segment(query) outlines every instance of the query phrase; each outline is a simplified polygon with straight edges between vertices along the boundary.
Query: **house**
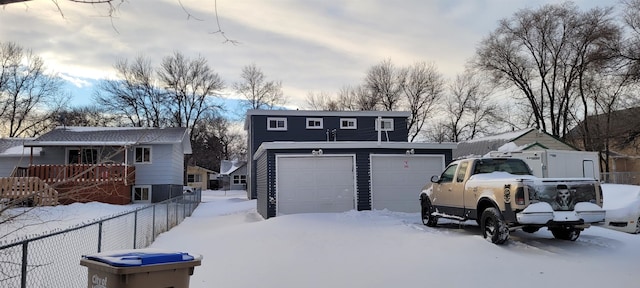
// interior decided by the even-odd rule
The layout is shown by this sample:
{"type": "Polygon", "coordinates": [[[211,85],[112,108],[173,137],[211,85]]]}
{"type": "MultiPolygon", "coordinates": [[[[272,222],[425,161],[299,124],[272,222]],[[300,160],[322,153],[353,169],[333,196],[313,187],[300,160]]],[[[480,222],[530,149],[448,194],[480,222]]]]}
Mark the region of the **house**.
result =
{"type": "Polygon", "coordinates": [[[408,112],[384,111],[351,111],[249,110],[245,120],[245,129],[248,133],[248,151],[249,155],[247,181],[248,198],[257,198],[257,210],[265,219],[282,214],[317,212],[339,212],[353,210],[389,209],[393,211],[416,212],[420,209],[415,197],[432,175],[440,174],[445,166],[452,158],[452,151],[457,145],[453,143],[409,143],[407,126],[408,112]]]}
{"type": "Polygon", "coordinates": [[[591,115],[587,117],[567,133],[566,140],[578,147],[585,147],[601,153],[602,157],[601,165],[604,172],[604,181],[611,183],[640,185],[640,107],[635,107],[614,111],[608,114],[591,115]],[[588,134],[584,132],[588,130],[588,134]]]}
{"type": "Polygon", "coordinates": [[[218,177],[218,173],[216,172],[202,167],[189,165],[187,168],[187,186],[195,188],[199,188],[202,190],[210,189],[209,184],[209,180],[211,176],[218,177]]]}
{"type": "Polygon", "coordinates": [[[221,170],[218,180],[219,178],[220,185],[223,190],[243,190],[247,189],[247,165],[246,161],[231,160],[221,160],[220,170],[221,170]]]}
{"type": "Polygon", "coordinates": [[[30,153],[30,148],[25,148],[24,143],[27,142],[33,141],[34,138],[0,138],[0,177],[10,177],[15,168],[28,165],[31,157],[31,161],[38,161],[42,150],[39,148],[34,150],[33,154],[30,153]]]}
{"type": "Polygon", "coordinates": [[[453,152],[453,159],[484,156],[493,151],[508,152],[536,150],[550,149],[555,150],[568,150],[577,151],[578,149],[566,143],[560,139],[545,132],[532,128],[522,130],[504,133],[486,137],[471,140],[458,143],[457,149],[453,152]]]}
{"type": "Polygon", "coordinates": [[[133,202],[158,202],[181,194],[184,181],[184,154],[191,154],[191,146],[188,133],[186,128],[147,128],[125,127],[59,127],[23,144],[29,151],[29,160],[24,167],[25,162],[13,162],[17,166],[11,177],[36,177],[58,190],[62,202],[79,202],[97,201],[116,204],[125,204],[133,202]]]}

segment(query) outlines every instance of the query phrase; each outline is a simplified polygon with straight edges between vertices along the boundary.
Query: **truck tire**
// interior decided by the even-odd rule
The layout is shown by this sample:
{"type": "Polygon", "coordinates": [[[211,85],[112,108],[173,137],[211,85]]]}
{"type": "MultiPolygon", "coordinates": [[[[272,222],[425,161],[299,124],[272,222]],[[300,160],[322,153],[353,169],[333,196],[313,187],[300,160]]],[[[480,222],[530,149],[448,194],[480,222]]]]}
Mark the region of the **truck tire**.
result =
{"type": "Polygon", "coordinates": [[[533,233],[537,232],[540,228],[540,227],[529,226],[525,226],[521,229],[525,232],[529,233],[533,233]]]}
{"type": "Polygon", "coordinates": [[[555,239],[565,240],[576,241],[578,238],[580,234],[580,230],[574,228],[568,227],[562,227],[558,228],[551,228],[549,229],[553,235],[555,239]]]}
{"type": "Polygon", "coordinates": [[[491,207],[486,209],[482,212],[481,221],[481,228],[484,238],[491,242],[495,244],[503,244],[508,240],[509,236],[509,230],[507,225],[501,213],[495,208],[491,207]]]}
{"type": "Polygon", "coordinates": [[[640,215],[639,217],[636,221],[636,227],[634,233],[635,234],[636,234],[640,233],[640,215]]]}
{"type": "Polygon", "coordinates": [[[434,211],[433,207],[430,202],[430,201],[427,197],[423,197],[421,201],[421,216],[423,224],[430,227],[434,227],[436,226],[438,221],[438,217],[436,216],[431,215],[434,211]]]}

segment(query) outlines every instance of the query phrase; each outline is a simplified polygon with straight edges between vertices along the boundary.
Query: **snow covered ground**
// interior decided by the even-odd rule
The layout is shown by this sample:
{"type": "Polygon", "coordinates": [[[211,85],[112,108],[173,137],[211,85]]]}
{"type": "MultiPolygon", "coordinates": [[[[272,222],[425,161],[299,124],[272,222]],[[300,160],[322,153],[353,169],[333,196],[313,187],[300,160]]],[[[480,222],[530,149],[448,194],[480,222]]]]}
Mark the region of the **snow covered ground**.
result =
{"type": "Polygon", "coordinates": [[[545,228],[533,234],[515,231],[506,245],[498,246],[485,241],[474,222],[459,223],[441,221],[440,227],[432,228],[421,225],[418,214],[398,213],[386,211],[370,211],[338,213],[286,215],[264,220],[255,211],[256,203],[246,199],[245,191],[228,191],[226,196],[220,191],[203,191],[203,201],[191,217],[156,240],[150,247],[203,255],[202,266],[196,267],[191,280],[192,287],[383,287],[639,287],[640,281],[636,268],[640,253],[640,236],[597,227],[586,229],[576,242],[556,240],[545,228]]]}
{"type": "MultiPolygon", "coordinates": [[[[202,265],[197,267],[190,279],[192,288],[233,287],[418,287],[640,287],[636,264],[640,256],[640,236],[597,227],[586,229],[576,242],[556,240],[545,228],[533,234],[515,231],[506,245],[498,246],[484,240],[475,222],[470,221],[463,223],[441,220],[438,228],[422,226],[418,214],[383,211],[353,211],[342,213],[285,215],[266,220],[256,213],[256,200],[246,200],[246,191],[210,191],[203,191],[203,201],[190,217],[173,229],[159,236],[150,248],[187,252],[203,256],[202,265]]],[[[93,219],[117,214],[136,207],[92,203],[43,208],[34,211],[37,217],[27,219],[28,227],[19,230],[23,237],[81,224],[93,219]]],[[[11,227],[4,225],[0,230],[9,231],[11,227]]]]}

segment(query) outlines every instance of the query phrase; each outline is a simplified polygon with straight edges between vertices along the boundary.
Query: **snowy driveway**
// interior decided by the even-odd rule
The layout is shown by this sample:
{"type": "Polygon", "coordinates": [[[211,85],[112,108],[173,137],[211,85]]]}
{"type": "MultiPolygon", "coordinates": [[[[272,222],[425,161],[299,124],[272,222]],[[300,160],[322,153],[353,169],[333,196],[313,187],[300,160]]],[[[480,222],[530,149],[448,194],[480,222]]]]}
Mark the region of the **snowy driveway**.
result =
{"type": "Polygon", "coordinates": [[[191,287],[279,287],[453,287],[638,287],[637,263],[640,258],[640,236],[596,227],[585,230],[576,242],[557,240],[545,229],[533,234],[515,231],[507,245],[499,246],[484,241],[477,225],[461,225],[451,222],[432,228],[421,225],[418,214],[397,213],[385,211],[373,211],[279,216],[265,221],[255,212],[255,200],[246,201],[244,191],[230,191],[226,197],[219,191],[204,191],[202,203],[192,216],[170,231],[161,235],[151,247],[189,252],[203,255],[202,266],[197,267],[191,279],[191,287]]]}

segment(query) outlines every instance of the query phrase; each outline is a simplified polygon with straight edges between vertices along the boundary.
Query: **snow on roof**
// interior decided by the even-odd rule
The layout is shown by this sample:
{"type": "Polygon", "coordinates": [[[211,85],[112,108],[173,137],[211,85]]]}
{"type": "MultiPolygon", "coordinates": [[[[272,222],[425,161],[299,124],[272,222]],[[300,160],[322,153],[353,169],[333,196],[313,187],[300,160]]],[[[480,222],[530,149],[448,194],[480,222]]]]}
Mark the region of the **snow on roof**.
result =
{"type": "Polygon", "coordinates": [[[135,130],[146,129],[142,127],[94,127],[72,126],[59,126],[54,129],[67,129],[68,131],[75,132],[84,132],[105,131],[110,131],[129,130],[135,130]]]}
{"type": "Polygon", "coordinates": [[[222,160],[221,162],[220,171],[219,175],[229,175],[246,164],[247,163],[243,161],[233,160],[222,160]]]}
{"type": "MultiPolygon", "coordinates": [[[[23,144],[33,141],[34,138],[0,138],[0,157],[10,157],[31,155],[31,151],[30,148],[25,148],[23,144]]],[[[37,148],[33,149],[33,156],[40,156],[41,148],[37,148]]]]}
{"type": "Polygon", "coordinates": [[[491,136],[474,139],[468,141],[464,141],[467,143],[471,143],[483,141],[494,141],[499,140],[510,141],[520,137],[525,134],[533,130],[535,128],[527,128],[527,129],[516,131],[508,132],[491,136]]]}
{"type": "MultiPolygon", "coordinates": [[[[31,155],[31,148],[27,148],[22,145],[18,145],[20,146],[15,146],[11,147],[0,153],[0,157],[22,156],[31,155]]],[[[33,156],[40,156],[40,151],[41,153],[42,148],[38,147],[34,147],[33,150],[33,156]]]]}

